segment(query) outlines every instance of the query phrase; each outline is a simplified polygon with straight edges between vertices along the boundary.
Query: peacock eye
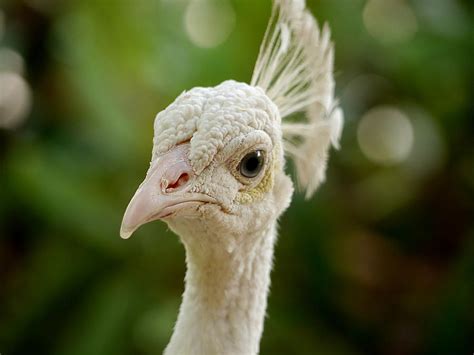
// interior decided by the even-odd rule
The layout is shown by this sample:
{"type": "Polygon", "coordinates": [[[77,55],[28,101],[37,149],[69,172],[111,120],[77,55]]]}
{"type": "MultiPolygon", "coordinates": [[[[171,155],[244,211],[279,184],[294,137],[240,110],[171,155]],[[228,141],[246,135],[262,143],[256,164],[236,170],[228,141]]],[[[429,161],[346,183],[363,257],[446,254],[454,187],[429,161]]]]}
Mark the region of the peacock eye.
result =
{"type": "Polygon", "coordinates": [[[238,167],[240,174],[247,178],[253,178],[257,176],[263,168],[264,164],[264,152],[261,150],[257,150],[252,152],[251,152],[244,156],[240,163],[238,167]]]}

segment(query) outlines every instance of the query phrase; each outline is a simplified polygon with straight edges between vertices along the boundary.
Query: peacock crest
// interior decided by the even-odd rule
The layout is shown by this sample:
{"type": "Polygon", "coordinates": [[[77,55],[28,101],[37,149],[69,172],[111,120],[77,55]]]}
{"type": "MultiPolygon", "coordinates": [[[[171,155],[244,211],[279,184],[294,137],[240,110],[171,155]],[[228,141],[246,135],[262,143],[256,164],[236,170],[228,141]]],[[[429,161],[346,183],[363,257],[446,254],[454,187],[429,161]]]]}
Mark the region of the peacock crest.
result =
{"type": "Polygon", "coordinates": [[[330,40],[330,31],[328,26],[324,25],[321,30],[315,18],[306,8],[304,0],[274,0],[271,17],[263,40],[250,84],[262,88],[266,94],[278,107],[282,121],[282,128],[285,153],[293,159],[296,168],[299,187],[306,190],[306,197],[310,198],[325,177],[326,162],[330,145],[338,149],[343,123],[343,113],[334,97],[335,82],[333,77],[334,55],[333,44],[330,40]],[[302,111],[306,119],[294,121],[290,117],[302,111]]]}

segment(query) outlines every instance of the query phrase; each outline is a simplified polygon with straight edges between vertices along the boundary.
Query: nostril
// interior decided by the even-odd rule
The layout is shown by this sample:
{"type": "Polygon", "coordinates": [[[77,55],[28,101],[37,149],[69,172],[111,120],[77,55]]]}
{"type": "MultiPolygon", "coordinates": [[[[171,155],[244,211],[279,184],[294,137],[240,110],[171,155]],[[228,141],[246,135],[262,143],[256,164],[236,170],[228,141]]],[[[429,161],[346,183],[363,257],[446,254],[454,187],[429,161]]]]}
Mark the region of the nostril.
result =
{"type": "Polygon", "coordinates": [[[185,172],[186,173],[183,173],[173,182],[168,183],[166,187],[166,191],[168,192],[174,190],[175,190],[183,186],[188,182],[190,178],[189,174],[185,172]]]}
{"type": "Polygon", "coordinates": [[[189,185],[193,177],[193,173],[192,169],[189,164],[184,160],[170,161],[165,168],[158,172],[157,171],[157,176],[161,176],[160,179],[160,187],[162,193],[170,193],[175,191],[182,190],[189,185]]]}

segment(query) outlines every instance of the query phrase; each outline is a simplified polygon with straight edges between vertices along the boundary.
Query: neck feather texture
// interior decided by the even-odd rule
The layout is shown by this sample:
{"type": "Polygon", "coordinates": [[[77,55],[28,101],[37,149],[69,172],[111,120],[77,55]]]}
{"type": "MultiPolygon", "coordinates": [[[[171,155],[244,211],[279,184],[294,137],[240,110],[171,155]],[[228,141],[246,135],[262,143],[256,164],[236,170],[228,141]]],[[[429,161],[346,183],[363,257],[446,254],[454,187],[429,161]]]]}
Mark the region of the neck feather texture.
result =
{"type": "Polygon", "coordinates": [[[170,342],[165,351],[164,355],[253,355],[258,353],[260,340],[262,334],[269,287],[274,245],[276,237],[276,221],[261,230],[245,236],[233,236],[227,240],[234,240],[232,245],[224,247],[219,242],[217,247],[208,247],[209,243],[202,243],[203,237],[197,230],[190,236],[182,236],[186,251],[187,272],[185,280],[186,284],[178,319],[170,342]]]}

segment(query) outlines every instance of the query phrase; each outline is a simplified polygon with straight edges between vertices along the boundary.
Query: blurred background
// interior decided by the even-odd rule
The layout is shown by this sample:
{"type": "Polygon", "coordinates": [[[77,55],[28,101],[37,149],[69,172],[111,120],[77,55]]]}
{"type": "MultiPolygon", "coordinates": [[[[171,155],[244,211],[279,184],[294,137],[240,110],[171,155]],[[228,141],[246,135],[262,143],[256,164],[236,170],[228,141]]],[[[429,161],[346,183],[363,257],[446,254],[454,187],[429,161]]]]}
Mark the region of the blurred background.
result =
{"type": "MultiPolygon", "coordinates": [[[[162,222],[146,225],[129,241],[120,240],[118,231],[125,207],[143,177],[151,156],[153,118],[182,91],[197,86],[213,86],[227,79],[249,81],[270,11],[270,1],[230,0],[0,0],[0,354],[5,355],[30,354],[77,355],[161,354],[171,334],[183,289],[184,249],[162,222]]],[[[474,348],[474,107],[473,103],[474,4],[468,0],[316,0],[307,3],[319,20],[330,22],[336,47],[337,94],[345,111],[346,121],[340,150],[331,153],[327,181],[312,200],[305,202],[299,193],[282,219],[266,325],[261,347],[261,354],[472,354],[474,348]]]]}

